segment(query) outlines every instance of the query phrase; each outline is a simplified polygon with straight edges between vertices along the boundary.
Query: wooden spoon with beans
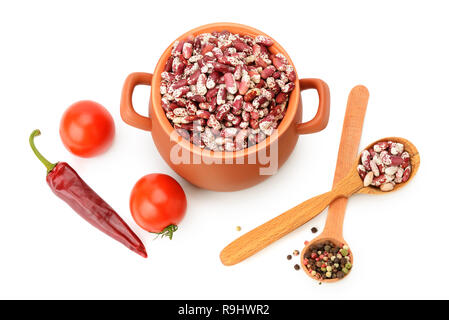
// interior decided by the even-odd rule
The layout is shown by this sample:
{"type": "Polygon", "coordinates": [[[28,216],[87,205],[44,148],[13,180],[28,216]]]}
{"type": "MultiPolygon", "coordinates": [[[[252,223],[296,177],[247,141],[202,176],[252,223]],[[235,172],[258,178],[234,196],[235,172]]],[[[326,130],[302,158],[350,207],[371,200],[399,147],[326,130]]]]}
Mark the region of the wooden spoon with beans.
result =
{"type": "MultiPolygon", "coordinates": [[[[360,159],[361,155],[359,155],[350,172],[334,186],[332,190],[308,200],[289,210],[240,237],[223,249],[220,255],[221,260],[224,265],[232,265],[240,262],[264,248],[294,230],[301,226],[324,210],[336,199],[343,197],[348,198],[355,193],[372,194],[383,194],[387,193],[374,186],[364,186],[364,182],[359,175],[357,168],[360,163],[360,159]]],[[[391,141],[398,142],[404,145],[404,150],[410,154],[411,171],[409,179],[405,182],[396,184],[391,192],[401,189],[410,182],[417,173],[420,163],[420,157],[417,148],[409,141],[403,138],[397,137],[388,137],[379,140],[369,145],[365,150],[371,149],[375,144],[385,141],[391,141]]],[[[336,244],[345,243],[342,234],[343,218],[339,215],[334,215],[331,221],[326,224],[325,232],[317,239],[322,240],[325,238],[336,241],[336,244]]]]}

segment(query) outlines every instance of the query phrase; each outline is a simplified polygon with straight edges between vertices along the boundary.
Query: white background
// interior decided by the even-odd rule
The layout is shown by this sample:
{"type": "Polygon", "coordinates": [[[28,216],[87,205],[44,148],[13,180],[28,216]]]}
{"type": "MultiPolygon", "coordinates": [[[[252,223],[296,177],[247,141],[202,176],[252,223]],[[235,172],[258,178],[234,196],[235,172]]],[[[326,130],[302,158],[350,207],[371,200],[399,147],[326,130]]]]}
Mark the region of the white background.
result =
{"type": "MultiPolygon", "coordinates": [[[[239,298],[258,299],[397,298],[449,298],[448,255],[447,162],[449,158],[447,138],[449,53],[448,44],[449,23],[445,1],[226,1],[2,1],[0,5],[0,135],[1,139],[0,230],[0,298],[136,298],[159,299],[239,298]],[[321,133],[301,137],[291,158],[277,174],[258,186],[240,192],[218,193],[195,188],[172,171],[159,156],[150,134],[125,125],[118,115],[121,87],[128,73],[136,71],[152,72],[160,55],[176,36],[200,25],[220,21],[237,22],[253,26],[272,36],[288,51],[301,77],[316,77],[327,81],[331,91],[331,115],[328,127],[321,133]],[[414,181],[401,191],[380,196],[356,195],[349,201],[345,223],[345,236],[355,256],[355,266],[350,276],[337,284],[320,285],[292,267],[297,260],[287,261],[286,256],[312,238],[311,227],[323,228],[326,212],[245,262],[232,267],[224,267],[219,260],[219,250],[238,236],[301,202],[331,188],[348,92],[356,84],[364,84],[371,92],[360,148],[379,138],[396,135],[411,139],[421,152],[422,165],[414,181]],[[37,146],[51,161],[64,160],[70,163],[88,183],[117,210],[143,240],[150,256],[145,260],[93,228],[51,193],[45,181],[45,170],[28,147],[28,136],[35,127],[41,129],[43,135],[36,139],[37,146]],[[156,172],[169,173],[181,183],[188,197],[188,212],[173,240],[153,240],[154,236],[137,227],[130,215],[128,204],[131,188],[142,175],[156,172]],[[81,99],[92,99],[106,106],[114,118],[117,132],[113,147],[104,155],[91,159],[77,158],[64,149],[58,134],[59,119],[67,106],[81,99]],[[243,226],[240,233],[235,230],[237,225],[243,226]]],[[[139,112],[146,114],[150,90],[140,86],[134,94],[134,103],[139,112]]],[[[304,121],[314,116],[317,103],[316,92],[304,92],[304,121]]]]}

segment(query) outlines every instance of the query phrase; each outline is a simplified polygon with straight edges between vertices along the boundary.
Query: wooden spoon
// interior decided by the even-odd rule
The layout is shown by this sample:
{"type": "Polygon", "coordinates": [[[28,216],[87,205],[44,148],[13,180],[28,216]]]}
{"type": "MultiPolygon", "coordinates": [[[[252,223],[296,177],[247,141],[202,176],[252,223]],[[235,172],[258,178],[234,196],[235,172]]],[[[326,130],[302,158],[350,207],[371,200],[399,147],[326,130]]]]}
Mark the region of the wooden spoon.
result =
{"type": "MultiPolygon", "coordinates": [[[[363,182],[357,171],[357,167],[360,162],[360,155],[353,165],[351,170],[343,179],[338,182],[332,190],[308,200],[291,209],[240,237],[223,249],[220,255],[221,260],[224,265],[233,265],[243,260],[264,248],[305,223],[320,213],[333,201],[338,198],[344,197],[348,198],[355,193],[376,194],[384,194],[389,192],[384,192],[377,188],[372,186],[364,187],[363,182]]],[[[378,142],[383,141],[394,141],[404,144],[404,150],[410,154],[410,160],[412,168],[411,174],[409,180],[404,183],[397,184],[392,191],[396,191],[401,189],[411,181],[418,170],[420,163],[420,157],[417,148],[409,141],[403,138],[395,137],[387,137],[372,143],[366,149],[368,149],[378,142]]],[[[328,231],[332,237],[339,240],[343,240],[341,233],[342,225],[343,220],[337,221],[339,217],[335,217],[335,223],[330,224],[328,231]]]]}
{"type": "MultiPolygon", "coordinates": [[[[306,274],[316,280],[323,282],[335,282],[342,279],[337,278],[333,279],[319,279],[312,276],[308,271],[304,263],[304,256],[310,247],[324,242],[329,241],[338,246],[348,245],[343,236],[343,231],[344,211],[339,211],[332,214],[328,214],[325,227],[322,233],[317,237],[306,245],[301,254],[301,264],[306,274]]],[[[404,144],[404,150],[410,153],[412,172],[408,181],[404,183],[396,184],[392,191],[396,191],[404,187],[414,176],[419,168],[420,162],[419,154],[415,146],[409,141],[403,138],[395,137],[389,137],[377,141],[369,145],[365,150],[371,149],[375,143],[382,141],[392,141],[404,144]]],[[[363,182],[360,184],[361,179],[358,175],[356,167],[360,162],[360,154],[354,167],[353,167],[352,172],[343,179],[355,184],[356,176],[359,180],[359,185],[353,193],[380,194],[389,193],[382,191],[378,188],[371,186],[367,187],[363,187],[363,182]]],[[[350,257],[350,261],[353,265],[353,255],[351,251],[350,257]]],[[[341,184],[337,183],[336,188],[342,188],[341,184]]]]}
{"type": "MultiPolygon", "coordinates": [[[[334,176],[333,187],[351,171],[353,162],[357,158],[357,154],[361,137],[364,119],[366,111],[369,94],[368,90],[363,86],[356,86],[351,91],[348,99],[340,142],[335,172],[334,176]]],[[[327,241],[332,241],[328,237],[329,231],[333,229],[336,225],[341,226],[340,234],[342,235],[343,231],[342,229],[348,198],[341,197],[335,200],[329,205],[327,216],[326,225],[322,234],[313,241],[312,245],[327,241]]],[[[310,248],[309,244],[302,252],[301,257],[301,263],[303,268],[310,277],[311,275],[307,270],[304,261],[304,253],[310,248]]],[[[335,245],[339,245],[346,244],[342,237],[337,242],[333,241],[335,245]]],[[[352,262],[353,255],[351,253],[350,257],[352,262]]]]}

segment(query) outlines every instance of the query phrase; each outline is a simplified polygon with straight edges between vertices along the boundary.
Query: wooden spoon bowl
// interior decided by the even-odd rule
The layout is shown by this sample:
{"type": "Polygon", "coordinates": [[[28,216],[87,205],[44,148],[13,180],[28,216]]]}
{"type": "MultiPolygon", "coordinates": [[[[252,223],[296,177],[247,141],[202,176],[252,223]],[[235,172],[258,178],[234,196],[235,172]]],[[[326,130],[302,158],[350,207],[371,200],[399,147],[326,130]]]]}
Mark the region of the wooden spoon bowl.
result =
{"type": "MultiPolygon", "coordinates": [[[[301,254],[301,266],[302,268],[308,276],[317,281],[329,283],[336,282],[341,279],[338,278],[330,279],[325,278],[319,279],[313,276],[312,275],[307,269],[307,267],[304,263],[304,256],[307,251],[313,246],[318,245],[324,242],[329,241],[333,243],[334,245],[339,246],[345,245],[349,246],[345,240],[341,237],[338,239],[331,237],[330,237],[323,233],[321,235],[317,237],[306,245],[301,254]]],[[[353,266],[353,255],[351,250],[349,248],[350,256],[350,262],[353,266]]],[[[346,278],[349,274],[352,269],[351,267],[348,274],[343,278],[346,278]]]]}
{"type": "MultiPolygon", "coordinates": [[[[373,147],[377,143],[383,141],[392,141],[402,143],[404,146],[404,151],[406,151],[410,154],[411,172],[410,177],[407,182],[398,184],[395,185],[394,189],[389,192],[397,191],[402,188],[410,182],[417,172],[420,165],[420,158],[419,153],[417,149],[409,140],[399,137],[388,137],[379,140],[367,146],[364,150],[368,150],[373,147]]],[[[378,188],[373,186],[368,186],[370,187],[365,187],[359,190],[358,193],[369,194],[384,194],[387,192],[382,191],[378,188]]],[[[361,153],[360,153],[357,160],[357,164],[355,166],[355,171],[357,171],[356,167],[360,163],[361,153]]]]}

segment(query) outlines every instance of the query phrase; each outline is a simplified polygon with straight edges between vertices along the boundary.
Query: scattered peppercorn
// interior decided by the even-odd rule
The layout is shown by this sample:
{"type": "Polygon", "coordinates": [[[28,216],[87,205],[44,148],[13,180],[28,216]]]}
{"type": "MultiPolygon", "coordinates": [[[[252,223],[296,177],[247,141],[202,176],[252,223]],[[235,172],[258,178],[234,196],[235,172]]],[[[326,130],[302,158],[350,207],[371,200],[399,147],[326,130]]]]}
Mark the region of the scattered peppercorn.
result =
{"type": "Polygon", "coordinates": [[[292,259],[292,256],[291,255],[287,255],[287,259],[290,260],[292,259]]]}
{"type": "Polygon", "coordinates": [[[310,246],[304,256],[303,263],[310,275],[318,280],[325,279],[341,279],[349,273],[352,267],[351,258],[351,253],[349,247],[346,245],[337,245],[329,241],[324,241],[322,243],[310,246]]]}
{"type": "Polygon", "coordinates": [[[300,268],[301,267],[297,264],[295,264],[294,267],[295,270],[299,270],[300,268]]]}
{"type": "Polygon", "coordinates": [[[313,227],[312,229],[311,227],[311,232],[314,233],[315,233],[319,230],[315,227],[313,227]]]}

